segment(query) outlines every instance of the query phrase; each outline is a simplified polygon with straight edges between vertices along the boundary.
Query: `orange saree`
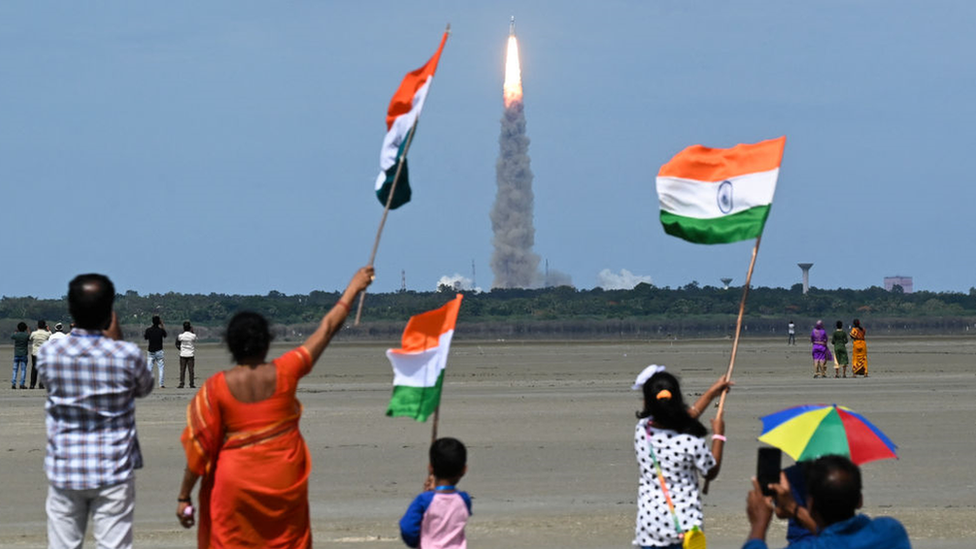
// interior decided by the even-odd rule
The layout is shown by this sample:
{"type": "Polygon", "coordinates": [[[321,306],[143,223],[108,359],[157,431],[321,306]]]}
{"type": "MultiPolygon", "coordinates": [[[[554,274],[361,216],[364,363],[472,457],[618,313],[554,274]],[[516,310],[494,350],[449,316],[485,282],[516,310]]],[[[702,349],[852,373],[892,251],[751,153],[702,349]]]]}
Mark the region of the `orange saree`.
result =
{"type": "Polygon", "coordinates": [[[850,332],[852,343],[852,371],[853,375],[868,375],[867,349],[865,339],[865,330],[860,327],[853,327],[850,332]]]}
{"type": "Polygon", "coordinates": [[[200,475],[202,480],[199,497],[198,548],[248,547],[287,548],[311,546],[311,535],[307,483],[311,467],[311,458],[298,426],[302,407],[295,397],[298,380],[311,370],[311,359],[306,349],[299,347],[276,359],[276,391],[269,399],[246,404],[235,399],[229,390],[223,372],[213,375],[196,395],[187,410],[187,426],[181,438],[190,470],[200,475]]]}

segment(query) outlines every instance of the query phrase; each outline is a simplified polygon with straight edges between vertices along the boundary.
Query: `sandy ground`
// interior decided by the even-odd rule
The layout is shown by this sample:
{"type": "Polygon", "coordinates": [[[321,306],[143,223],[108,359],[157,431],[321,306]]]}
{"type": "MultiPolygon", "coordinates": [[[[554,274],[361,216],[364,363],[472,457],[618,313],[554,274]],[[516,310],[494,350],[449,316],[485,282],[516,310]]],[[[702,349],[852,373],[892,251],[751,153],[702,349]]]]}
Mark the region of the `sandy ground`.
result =
{"type": "MultiPolygon", "coordinates": [[[[460,483],[475,499],[467,535],[473,548],[618,548],[631,546],[638,477],[631,440],[639,395],[628,390],[637,372],[650,363],[666,364],[681,376],[686,394],[698,394],[728,367],[729,341],[611,343],[456,343],[452,351],[442,408],[441,434],[460,438],[469,446],[469,475],[460,483]]],[[[794,404],[836,401],[866,414],[899,445],[899,459],[865,465],[865,511],[870,515],[892,515],[906,524],[915,548],[970,548],[976,538],[976,476],[973,471],[976,388],[976,339],[876,339],[869,341],[870,379],[813,379],[808,346],[788,347],[778,340],[744,340],[734,376],[738,383],[727,403],[728,444],[722,472],[704,501],[710,548],[740,547],[748,531],[743,502],[754,470],[760,416],[794,404]]],[[[341,548],[401,548],[396,522],[422,485],[431,425],[384,417],[392,377],[381,345],[341,343],[330,348],[299,390],[305,411],[301,427],[315,460],[309,491],[316,544],[341,548]]],[[[157,548],[193,546],[196,532],[180,529],[173,513],[184,460],[179,440],[191,391],[175,389],[178,370],[175,352],[167,351],[167,390],[158,390],[138,404],[138,429],[147,467],[137,474],[136,546],[157,548]]],[[[0,547],[45,547],[44,393],[4,389],[0,397],[0,432],[4,486],[0,493],[0,547]]],[[[217,346],[203,346],[198,355],[198,378],[208,376],[229,364],[228,354],[217,346]]],[[[781,548],[785,530],[781,522],[771,528],[770,545],[781,548]]],[[[0,355],[10,365],[9,346],[0,355]]]]}

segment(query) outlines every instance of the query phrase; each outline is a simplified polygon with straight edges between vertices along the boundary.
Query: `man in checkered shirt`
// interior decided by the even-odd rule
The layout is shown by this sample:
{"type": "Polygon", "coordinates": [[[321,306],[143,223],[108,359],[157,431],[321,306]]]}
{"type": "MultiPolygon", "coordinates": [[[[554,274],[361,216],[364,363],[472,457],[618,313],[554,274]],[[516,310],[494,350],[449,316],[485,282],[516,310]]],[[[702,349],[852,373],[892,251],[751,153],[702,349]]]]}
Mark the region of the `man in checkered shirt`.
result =
{"type": "Polygon", "coordinates": [[[47,446],[45,469],[49,482],[47,505],[49,547],[82,547],[89,516],[93,519],[95,539],[99,547],[127,548],[133,545],[132,529],[135,499],[134,471],[143,465],[135,424],[135,398],[144,397],[152,391],[153,379],[144,355],[136,345],[124,341],[113,308],[115,288],[105,275],[87,274],[76,277],[69,283],[68,304],[76,326],[68,336],[42,346],[38,355],[38,371],[47,391],[46,412],[47,446]]]}

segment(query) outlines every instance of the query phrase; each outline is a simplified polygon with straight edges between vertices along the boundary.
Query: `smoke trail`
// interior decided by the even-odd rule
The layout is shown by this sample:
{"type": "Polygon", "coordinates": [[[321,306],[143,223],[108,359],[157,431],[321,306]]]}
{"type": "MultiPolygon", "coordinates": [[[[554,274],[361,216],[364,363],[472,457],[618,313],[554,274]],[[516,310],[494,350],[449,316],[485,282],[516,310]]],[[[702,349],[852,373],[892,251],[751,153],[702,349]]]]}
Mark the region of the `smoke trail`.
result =
{"type": "Polygon", "coordinates": [[[538,271],[540,257],[532,251],[535,232],[533,222],[534,196],[532,185],[533,176],[528,153],[529,139],[527,135],[523,104],[520,97],[507,103],[501,122],[501,131],[499,139],[500,151],[496,166],[497,195],[490,216],[492,222],[494,251],[490,263],[494,276],[493,287],[504,288],[527,288],[537,286],[540,277],[538,271]]]}

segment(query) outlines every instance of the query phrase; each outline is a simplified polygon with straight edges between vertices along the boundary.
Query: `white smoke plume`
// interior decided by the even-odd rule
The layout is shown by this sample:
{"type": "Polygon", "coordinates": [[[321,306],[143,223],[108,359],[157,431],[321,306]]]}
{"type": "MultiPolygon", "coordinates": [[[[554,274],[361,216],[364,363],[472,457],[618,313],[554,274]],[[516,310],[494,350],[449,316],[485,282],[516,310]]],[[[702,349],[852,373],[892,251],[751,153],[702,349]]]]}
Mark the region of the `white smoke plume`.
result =
{"type": "Polygon", "coordinates": [[[474,286],[473,280],[460,274],[456,273],[453,275],[445,275],[440,278],[437,283],[436,288],[439,291],[444,288],[448,288],[452,291],[473,291],[478,293],[482,292],[482,288],[474,286]]]}
{"type": "Polygon", "coordinates": [[[625,269],[621,269],[619,274],[613,272],[608,269],[604,269],[597,274],[598,281],[597,286],[607,290],[627,290],[632,289],[637,285],[641,283],[652,284],[652,278],[647,275],[636,275],[625,269]]]}

